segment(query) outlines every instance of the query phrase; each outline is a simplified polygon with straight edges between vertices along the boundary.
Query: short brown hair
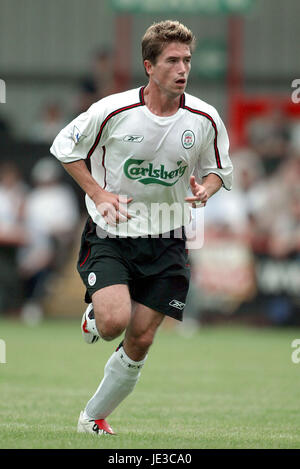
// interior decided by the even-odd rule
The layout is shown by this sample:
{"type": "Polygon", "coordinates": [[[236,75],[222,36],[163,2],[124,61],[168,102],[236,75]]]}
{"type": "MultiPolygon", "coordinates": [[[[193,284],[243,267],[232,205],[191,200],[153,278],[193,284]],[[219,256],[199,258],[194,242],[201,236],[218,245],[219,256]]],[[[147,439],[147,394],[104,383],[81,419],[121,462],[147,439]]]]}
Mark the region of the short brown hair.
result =
{"type": "Polygon", "coordinates": [[[178,21],[166,20],[151,25],[146,31],[142,39],[142,56],[143,60],[149,60],[153,64],[155,64],[157,58],[160,54],[165,46],[166,45],[172,42],[179,42],[188,45],[192,53],[194,49],[196,40],[191,30],[190,30],[178,21]]]}

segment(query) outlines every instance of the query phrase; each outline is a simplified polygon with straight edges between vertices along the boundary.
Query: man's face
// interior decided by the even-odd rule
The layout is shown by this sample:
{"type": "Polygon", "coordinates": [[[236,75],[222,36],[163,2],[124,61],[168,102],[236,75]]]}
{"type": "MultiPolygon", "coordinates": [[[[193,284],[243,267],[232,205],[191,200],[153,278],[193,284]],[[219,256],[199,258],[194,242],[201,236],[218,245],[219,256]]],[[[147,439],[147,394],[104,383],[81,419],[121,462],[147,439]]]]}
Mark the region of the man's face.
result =
{"type": "Polygon", "coordinates": [[[164,47],[161,53],[157,58],[156,63],[152,64],[149,60],[145,60],[144,64],[149,75],[149,80],[154,82],[164,93],[172,97],[175,97],[182,94],[186,88],[187,80],[191,66],[191,55],[190,48],[188,45],[177,42],[172,42],[164,47]]]}

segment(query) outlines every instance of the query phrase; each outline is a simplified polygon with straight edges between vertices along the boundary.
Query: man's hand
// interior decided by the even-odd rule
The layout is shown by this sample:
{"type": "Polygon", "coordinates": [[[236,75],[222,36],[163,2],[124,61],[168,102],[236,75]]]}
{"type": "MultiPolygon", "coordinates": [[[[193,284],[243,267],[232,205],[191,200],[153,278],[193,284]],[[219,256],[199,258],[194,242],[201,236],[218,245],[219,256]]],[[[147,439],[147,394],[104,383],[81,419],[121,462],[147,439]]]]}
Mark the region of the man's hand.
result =
{"type": "Polygon", "coordinates": [[[209,197],[208,193],[206,189],[203,185],[198,184],[196,181],[195,176],[191,176],[190,179],[190,185],[193,196],[191,197],[187,197],[186,196],[185,201],[192,203],[192,207],[195,208],[201,206],[199,207],[204,207],[209,197]]]}
{"type": "Polygon", "coordinates": [[[93,195],[93,200],[99,213],[102,215],[107,224],[111,226],[115,226],[119,223],[125,222],[132,217],[128,214],[128,204],[134,199],[124,196],[116,194],[103,190],[102,190],[93,195]]]}
{"type": "Polygon", "coordinates": [[[66,164],[63,163],[63,166],[66,170],[74,179],[88,196],[92,199],[95,204],[98,211],[109,225],[116,226],[118,223],[125,222],[132,217],[127,212],[127,205],[134,199],[109,192],[101,188],[97,182],[92,176],[83,160],[79,160],[74,162],[66,164]]]}

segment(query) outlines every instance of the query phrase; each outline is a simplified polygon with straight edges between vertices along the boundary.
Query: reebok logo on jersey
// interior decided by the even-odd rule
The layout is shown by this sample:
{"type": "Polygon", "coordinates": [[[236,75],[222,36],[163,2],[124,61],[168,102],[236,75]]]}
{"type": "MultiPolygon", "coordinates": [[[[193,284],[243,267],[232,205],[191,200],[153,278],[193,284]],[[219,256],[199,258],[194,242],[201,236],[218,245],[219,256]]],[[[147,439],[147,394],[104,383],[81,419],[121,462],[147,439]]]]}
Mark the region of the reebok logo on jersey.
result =
{"type": "Polygon", "coordinates": [[[141,160],[129,158],[124,165],[124,172],[127,177],[132,180],[137,180],[145,185],[152,184],[158,184],[166,186],[173,186],[183,176],[188,165],[183,165],[183,161],[177,161],[177,168],[170,171],[166,170],[165,166],[162,163],[158,168],[154,168],[153,164],[148,162],[147,161],[145,165],[145,160],[141,160]]]}
{"type": "Polygon", "coordinates": [[[144,138],[144,136],[136,135],[126,135],[123,140],[123,141],[128,142],[141,143],[144,138]]]}
{"type": "Polygon", "coordinates": [[[174,307],[180,310],[183,310],[185,306],[185,303],[183,303],[177,300],[174,299],[169,302],[169,305],[174,307]]]}

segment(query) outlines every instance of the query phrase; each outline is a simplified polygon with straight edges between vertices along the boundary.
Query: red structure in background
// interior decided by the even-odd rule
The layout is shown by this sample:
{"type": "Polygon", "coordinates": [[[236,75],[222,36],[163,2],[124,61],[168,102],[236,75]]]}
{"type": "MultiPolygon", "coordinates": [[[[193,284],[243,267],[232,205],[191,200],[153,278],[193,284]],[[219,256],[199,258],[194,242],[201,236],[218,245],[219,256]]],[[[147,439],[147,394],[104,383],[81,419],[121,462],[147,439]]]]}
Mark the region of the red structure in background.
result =
{"type": "Polygon", "coordinates": [[[131,87],[132,73],[132,39],[133,19],[131,14],[122,14],[116,15],[115,22],[115,55],[114,76],[116,92],[120,92],[128,89],[131,87]]]}
{"type": "MultiPolygon", "coordinates": [[[[244,88],[244,69],[243,65],[244,49],[244,17],[240,15],[232,15],[228,17],[228,60],[227,83],[227,125],[230,135],[231,150],[247,144],[247,125],[250,120],[271,113],[276,110],[291,118],[300,118],[300,105],[293,103],[290,97],[274,95],[246,95],[244,88]]],[[[116,15],[115,24],[115,66],[114,75],[116,91],[122,91],[130,88],[132,77],[132,38],[133,20],[132,15],[127,14],[116,15]]]]}
{"type": "Polygon", "coordinates": [[[293,103],[290,99],[285,96],[272,95],[266,96],[248,96],[241,93],[231,96],[228,105],[229,112],[228,121],[228,127],[230,130],[230,135],[231,147],[235,148],[242,146],[247,145],[248,141],[247,136],[247,124],[251,119],[262,116],[271,114],[275,111],[281,111],[286,116],[291,119],[300,119],[300,105],[293,103]]]}
{"type": "MultiPolygon", "coordinates": [[[[231,148],[236,148],[242,146],[247,145],[247,124],[251,119],[271,114],[275,111],[279,111],[289,118],[296,118],[300,119],[300,105],[292,102],[291,97],[275,95],[247,95],[244,90],[243,54],[244,46],[243,36],[244,28],[244,18],[241,16],[232,16],[228,18],[228,63],[227,82],[228,104],[227,126],[230,132],[230,136],[231,148]]],[[[291,95],[293,90],[291,88],[291,95]]]]}

